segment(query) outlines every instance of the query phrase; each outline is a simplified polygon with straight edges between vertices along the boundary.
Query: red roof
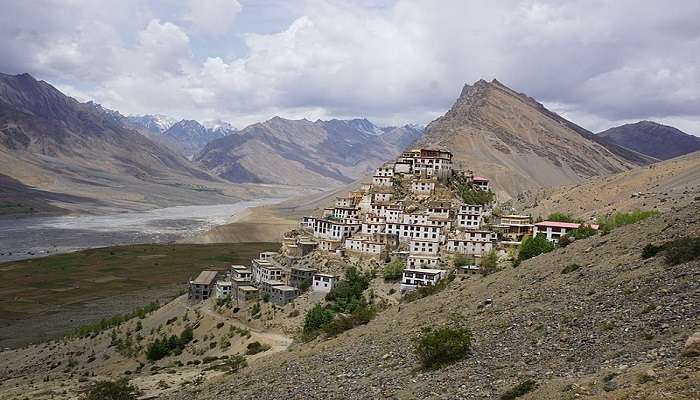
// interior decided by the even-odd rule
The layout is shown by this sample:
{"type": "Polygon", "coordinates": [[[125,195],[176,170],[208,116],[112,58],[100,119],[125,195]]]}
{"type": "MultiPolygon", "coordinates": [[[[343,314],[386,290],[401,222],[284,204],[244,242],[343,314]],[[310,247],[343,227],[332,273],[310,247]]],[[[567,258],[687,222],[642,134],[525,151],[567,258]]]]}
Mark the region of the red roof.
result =
{"type": "Polygon", "coordinates": [[[484,177],[478,176],[473,176],[472,180],[475,181],[483,181],[488,182],[489,180],[489,179],[484,177]]]}
{"type": "MultiPolygon", "coordinates": [[[[576,229],[582,225],[578,223],[559,222],[555,221],[544,221],[535,224],[536,226],[561,228],[572,229],[576,229]]],[[[600,225],[594,224],[590,224],[589,226],[594,229],[598,229],[600,225]]]]}

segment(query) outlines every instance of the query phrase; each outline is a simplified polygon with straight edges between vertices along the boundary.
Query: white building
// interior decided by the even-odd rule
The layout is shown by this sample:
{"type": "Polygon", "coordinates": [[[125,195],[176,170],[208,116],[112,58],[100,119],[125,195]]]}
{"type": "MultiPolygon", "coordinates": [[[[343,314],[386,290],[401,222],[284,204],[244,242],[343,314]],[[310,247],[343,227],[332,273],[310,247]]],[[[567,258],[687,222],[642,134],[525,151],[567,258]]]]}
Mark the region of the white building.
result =
{"type": "Polygon", "coordinates": [[[215,297],[218,299],[222,299],[228,297],[233,297],[233,286],[231,281],[217,281],[215,285],[215,297]]]}
{"type": "Polygon", "coordinates": [[[429,216],[437,218],[449,218],[451,209],[448,204],[433,203],[428,205],[427,211],[426,211],[429,216]]]}
{"type": "Polygon", "coordinates": [[[472,178],[472,182],[475,186],[481,190],[486,191],[489,189],[489,179],[479,176],[473,176],[472,178]]]}
{"type": "Polygon", "coordinates": [[[394,169],[390,167],[380,167],[375,170],[375,172],[374,176],[389,177],[393,177],[394,175],[394,169]]]}
{"type": "Polygon", "coordinates": [[[337,282],[337,277],[333,275],[321,273],[316,273],[313,277],[311,289],[315,292],[327,293],[330,292],[337,282]]]}
{"type": "Polygon", "coordinates": [[[373,185],[383,187],[389,187],[393,186],[393,184],[392,177],[382,176],[373,176],[372,183],[373,185]]]}
{"type": "Polygon", "coordinates": [[[443,276],[445,272],[444,270],[435,269],[413,268],[408,268],[403,270],[400,288],[403,291],[410,291],[422,286],[436,285],[443,276]]]}
{"type": "Polygon", "coordinates": [[[284,281],[284,270],[280,267],[274,264],[268,259],[257,259],[252,261],[252,271],[251,277],[253,282],[260,283],[264,281],[284,281]]]}
{"type": "Polygon", "coordinates": [[[393,193],[389,192],[375,192],[373,195],[373,202],[380,203],[392,201],[391,200],[393,196],[393,193]]]}
{"type": "Polygon", "coordinates": [[[402,219],[402,224],[421,225],[429,225],[429,214],[403,214],[402,219]]]}
{"type": "Polygon", "coordinates": [[[437,255],[439,248],[439,244],[438,242],[418,240],[411,240],[409,247],[409,253],[412,255],[437,255]]]}
{"type": "Polygon", "coordinates": [[[217,271],[208,271],[206,270],[201,272],[194,280],[189,281],[189,298],[195,300],[205,300],[215,294],[214,284],[217,276],[217,271]]]}
{"type": "Polygon", "coordinates": [[[367,238],[348,238],[345,242],[345,247],[346,251],[358,253],[367,255],[372,256],[381,256],[386,250],[386,244],[378,242],[373,241],[367,238]]]}
{"type": "Polygon", "coordinates": [[[277,252],[268,251],[266,252],[261,252],[259,255],[259,259],[263,260],[267,260],[269,261],[273,260],[274,257],[279,255],[279,253],[277,252]]]}
{"type": "MultiPolygon", "coordinates": [[[[545,235],[546,239],[554,243],[558,243],[560,238],[569,231],[580,228],[581,224],[577,223],[573,223],[550,221],[545,221],[534,224],[533,235],[534,236],[541,234],[545,235]]],[[[589,226],[593,229],[597,230],[600,226],[593,224],[589,226]]]]}
{"type": "Polygon", "coordinates": [[[411,192],[421,195],[427,195],[431,194],[434,190],[435,186],[435,181],[418,180],[414,180],[411,184],[411,192]]]}
{"type": "Polygon", "coordinates": [[[315,217],[309,216],[304,216],[301,221],[300,226],[302,229],[306,229],[311,230],[313,229],[316,219],[315,217]]]}
{"type": "Polygon", "coordinates": [[[429,225],[416,225],[397,223],[387,223],[386,233],[398,235],[399,240],[403,242],[407,242],[413,239],[440,242],[444,242],[444,238],[441,227],[429,225]]]}
{"type": "Polygon", "coordinates": [[[471,229],[477,229],[481,226],[482,220],[483,210],[483,206],[479,205],[467,205],[465,204],[460,206],[460,208],[457,214],[457,227],[471,229]]]}
{"type": "Polygon", "coordinates": [[[410,254],[407,259],[406,263],[409,268],[437,268],[440,264],[440,260],[438,256],[434,255],[410,254]]]}
{"type": "Polygon", "coordinates": [[[247,267],[240,265],[232,265],[230,270],[230,274],[232,279],[244,279],[251,280],[252,276],[252,271],[247,267]]]}
{"type": "Polygon", "coordinates": [[[359,222],[355,223],[337,222],[324,219],[317,219],[315,222],[313,232],[314,237],[325,239],[342,241],[361,229],[361,225],[359,222]]]}
{"type": "Polygon", "coordinates": [[[412,172],[413,161],[397,161],[394,165],[394,172],[397,174],[401,173],[402,174],[408,174],[412,172]]]}

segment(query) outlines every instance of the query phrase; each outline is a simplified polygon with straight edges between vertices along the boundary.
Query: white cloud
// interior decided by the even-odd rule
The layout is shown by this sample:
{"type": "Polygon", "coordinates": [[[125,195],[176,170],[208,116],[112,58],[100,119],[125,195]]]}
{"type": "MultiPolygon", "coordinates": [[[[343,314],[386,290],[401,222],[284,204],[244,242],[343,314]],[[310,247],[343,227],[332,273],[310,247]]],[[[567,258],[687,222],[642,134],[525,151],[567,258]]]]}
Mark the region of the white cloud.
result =
{"type": "Polygon", "coordinates": [[[236,0],[189,0],[187,3],[187,12],[185,19],[189,21],[199,30],[213,37],[219,37],[228,32],[231,28],[237,15],[241,12],[242,8],[241,4],[236,0]]]}
{"type": "Polygon", "coordinates": [[[678,121],[683,126],[695,126],[700,115],[700,28],[700,3],[692,0],[674,2],[674,7],[666,7],[656,2],[624,0],[596,3],[595,8],[586,1],[516,0],[493,2],[462,1],[422,2],[400,0],[393,3],[368,6],[355,2],[308,0],[292,23],[269,33],[269,20],[263,33],[235,31],[256,5],[227,1],[187,2],[185,20],[181,19],[183,8],[153,9],[132,1],[100,7],[85,1],[56,7],[32,8],[13,3],[0,19],[0,67],[8,72],[30,72],[61,83],[123,112],[164,114],[199,119],[226,118],[239,125],[278,114],[287,117],[366,117],[382,123],[427,122],[447,110],[466,82],[495,78],[550,105],[593,131],[617,121],[647,118],[678,121]],[[207,50],[242,37],[247,52],[213,53],[207,50]]]}

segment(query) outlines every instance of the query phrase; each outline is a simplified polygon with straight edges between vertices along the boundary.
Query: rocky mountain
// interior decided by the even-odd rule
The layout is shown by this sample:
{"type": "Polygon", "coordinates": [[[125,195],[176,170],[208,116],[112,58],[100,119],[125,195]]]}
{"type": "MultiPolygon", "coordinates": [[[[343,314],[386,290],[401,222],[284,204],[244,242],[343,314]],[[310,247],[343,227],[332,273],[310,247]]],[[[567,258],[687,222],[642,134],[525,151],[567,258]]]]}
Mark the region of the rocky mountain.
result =
{"type": "Polygon", "coordinates": [[[227,122],[219,120],[200,122],[193,120],[182,120],[178,121],[170,117],[159,115],[143,115],[139,116],[127,116],[122,118],[124,125],[137,130],[159,144],[164,145],[187,157],[191,158],[205,147],[211,141],[237,132],[237,129],[227,122]]]}
{"type": "Polygon", "coordinates": [[[530,97],[512,90],[496,80],[489,82],[481,80],[472,85],[465,85],[460,96],[450,110],[427,126],[423,137],[417,142],[418,146],[447,148],[454,153],[456,164],[461,168],[474,170],[494,180],[496,192],[503,198],[508,198],[523,190],[541,187],[549,187],[579,182],[588,177],[624,171],[638,165],[648,164],[656,160],[619,146],[598,142],[594,134],[550,111],[530,97]]]}
{"type": "Polygon", "coordinates": [[[598,134],[605,142],[625,147],[646,155],[652,157],[664,160],[700,150],[700,137],[694,136],[683,132],[676,128],[649,121],[641,121],[636,123],[623,125],[606,130],[598,134]]]}
{"type": "MultiPolygon", "coordinates": [[[[14,75],[0,74],[0,162],[3,174],[24,184],[46,191],[76,195],[114,204],[132,205],[137,203],[162,204],[201,202],[206,197],[219,194],[193,189],[214,185],[224,186],[223,182],[197,168],[179,154],[157,144],[135,130],[125,127],[119,113],[107,110],[94,103],[81,103],[63,93],[44,81],[38,81],[28,74],[14,75]]],[[[216,201],[223,201],[223,196],[216,201]]]]}
{"type": "Polygon", "coordinates": [[[205,147],[211,141],[222,138],[229,134],[234,133],[236,130],[226,126],[217,126],[213,128],[207,128],[195,120],[181,120],[173,125],[162,133],[163,140],[170,144],[181,153],[187,157],[191,158],[205,147]]]}
{"type": "Polygon", "coordinates": [[[320,187],[337,186],[358,179],[385,161],[394,157],[421,135],[421,128],[409,125],[398,127],[380,128],[365,119],[318,121],[300,120],[290,120],[277,117],[248,126],[236,134],[212,141],[194,158],[197,163],[210,172],[232,182],[279,183],[320,187]]]}
{"type": "Polygon", "coordinates": [[[127,126],[147,134],[160,135],[167,130],[177,122],[175,119],[164,115],[133,115],[124,117],[125,123],[127,126]]]}

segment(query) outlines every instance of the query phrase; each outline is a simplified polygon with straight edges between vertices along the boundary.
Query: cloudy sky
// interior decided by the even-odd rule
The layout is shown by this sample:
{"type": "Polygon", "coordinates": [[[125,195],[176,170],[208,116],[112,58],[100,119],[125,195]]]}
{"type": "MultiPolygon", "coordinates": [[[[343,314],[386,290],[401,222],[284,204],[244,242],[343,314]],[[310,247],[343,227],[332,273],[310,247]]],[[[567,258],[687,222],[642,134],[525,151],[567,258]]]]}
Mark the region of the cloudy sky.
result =
{"type": "Polygon", "coordinates": [[[91,99],[126,114],[161,113],[179,118],[226,119],[238,127],[277,115],[290,118],[366,117],[379,124],[426,123],[450,107],[464,83],[496,78],[516,90],[524,92],[588,129],[597,131],[622,122],[650,119],[672,124],[688,132],[700,135],[700,0],[517,1],[287,0],[170,0],[156,1],[29,0],[3,2],[0,17],[0,73],[31,73],[81,100],[91,99]]]}

